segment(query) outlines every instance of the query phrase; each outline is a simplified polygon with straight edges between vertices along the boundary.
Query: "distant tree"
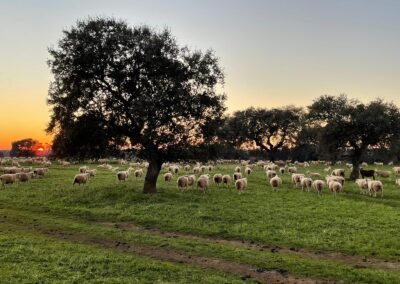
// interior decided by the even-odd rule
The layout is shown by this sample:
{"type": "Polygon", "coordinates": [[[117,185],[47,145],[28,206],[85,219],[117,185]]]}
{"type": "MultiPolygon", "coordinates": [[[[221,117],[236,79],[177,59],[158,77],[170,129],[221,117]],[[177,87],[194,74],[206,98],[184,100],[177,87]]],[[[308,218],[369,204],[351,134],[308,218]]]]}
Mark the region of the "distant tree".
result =
{"type": "Polygon", "coordinates": [[[226,131],[230,137],[229,140],[236,145],[242,145],[245,143],[255,143],[256,146],[267,152],[271,160],[274,160],[278,150],[285,146],[291,145],[295,143],[295,139],[301,128],[301,120],[303,116],[303,109],[289,106],[288,107],[269,109],[253,108],[249,108],[245,110],[235,112],[227,121],[227,129],[226,131]]]}
{"type": "Polygon", "coordinates": [[[349,157],[353,165],[353,169],[350,176],[351,180],[359,177],[359,169],[362,156],[369,147],[375,147],[381,145],[386,145],[400,132],[400,113],[398,108],[392,103],[386,103],[379,99],[377,99],[367,104],[361,103],[355,100],[350,100],[344,95],[339,96],[323,96],[317,99],[308,107],[309,111],[308,118],[311,122],[320,127],[320,143],[324,145],[326,149],[335,150],[340,149],[349,153],[349,157]]]}
{"type": "Polygon", "coordinates": [[[31,139],[33,138],[28,138],[26,139],[21,140],[13,142],[12,143],[12,147],[10,152],[10,156],[13,157],[31,157],[36,156],[35,148],[38,144],[38,141],[31,139]]]}
{"type": "Polygon", "coordinates": [[[179,149],[183,149],[192,144],[200,144],[207,140],[205,136],[209,134],[208,127],[211,122],[221,117],[224,110],[225,95],[217,94],[216,89],[219,83],[223,83],[224,76],[217,59],[212,51],[203,52],[179,46],[176,40],[168,30],[157,31],[147,26],[130,27],[125,22],[108,18],[97,18],[80,21],[69,30],[65,30],[63,38],[59,41],[58,46],[49,50],[51,57],[49,65],[54,76],[49,92],[48,102],[52,109],[52,115],[47,131],[58,133],[67,125],[84,115],[94,112],[100,115],[100,119],[108,131],[117,135],[132,148],[139,150],[139,155],[149,162],[143,189],[144,193],[155,193],[157,179],[163,162],[180,153],[179,149]]]}

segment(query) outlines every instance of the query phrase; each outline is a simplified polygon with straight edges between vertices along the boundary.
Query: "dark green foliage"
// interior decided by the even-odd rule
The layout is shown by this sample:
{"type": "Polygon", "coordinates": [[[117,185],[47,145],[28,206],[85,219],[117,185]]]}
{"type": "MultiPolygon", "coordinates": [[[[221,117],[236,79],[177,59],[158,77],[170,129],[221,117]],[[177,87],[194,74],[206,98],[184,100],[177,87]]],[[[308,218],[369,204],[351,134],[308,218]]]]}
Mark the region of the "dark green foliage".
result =
{"type": "Polygon", "coordinates": [[[82,116],[94,113],[105,129],[118,137],[118,141],[140,150],[140,156],[151,162],[144,187],[144,192],[156,192],[156,181],[162,162],[171,158],[173,154],[193,143],[201,143],[206,140],[205,135],[212,133],[209,123],[221,116],[225,108],[223,104],[225,96],[216,93],[216,86],[223,82],[224,76],[217,59],[212,51],[203,52],[179,46],[177,41],[167,29],[159,31],[146,26],[129,27],[125,22],[107,18],[96,18],[78,22],[69,30],[64,31],[64,36],[58,43],[57,47],[49,49],[51,57],[49,64],[54,77],[49,93],[48,103],[52,108],[51,120],[47,130],[56,133],[75,125],[82,116]]]}

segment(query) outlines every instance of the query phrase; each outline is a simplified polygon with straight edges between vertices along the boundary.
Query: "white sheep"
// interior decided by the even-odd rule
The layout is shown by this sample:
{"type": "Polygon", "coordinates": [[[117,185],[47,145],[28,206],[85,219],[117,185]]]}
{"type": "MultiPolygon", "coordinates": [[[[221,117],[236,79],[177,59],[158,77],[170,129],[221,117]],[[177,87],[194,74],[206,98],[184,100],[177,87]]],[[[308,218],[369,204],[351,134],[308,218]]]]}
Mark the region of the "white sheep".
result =
{"type": "Polygon", "coordinates": [[[278,176],[277,175],[273,177],[270,180],[270,184],[273,190],[275,191],[280,187],[282,183],[282,179],[278,176]]]}
{"type": "Polygon", "coordinates": [[[0,176],[0,179],[3,186],[5,186],[5,184],[11,184],[16,183],[17,179],[17,174],[4,174],[0,176]]]}
{"type": "Polygon", "coordinates": [[[312,185],[312,181],[313,182],[311,178],[306,177],[302,177],[300,180],[300,184],[303,192],[304,188],[309,192],[312,185]]]}
{"type": "Polygon", "coordinates": [[[312,184],[312,187],[317,191],[318,195],[321,194],[323,187],[324,189],[325,183],[325,182],[321,180],[314,180],[312,184]]]}
{"type": "Polygon", "coordinates": [[[358,186],[360,191],[360,194],[366,194],[368,189],[368,180],[364,179],[356,179],[355,182],[358,186]]]}
{"type": "Polygon", "coordinates": [[[218,174],[220,173],[216,174],[213,176],[213,180],[216,185],[219,186],[222,182],[222,176],[223,178],[222,174],[218,174]]]}
{"type": "Polygon", "coordinates": [[[188,188],[189,182],[188,177],[186,176],[180,176],[179,178],[178,176],[177,182],[177,186],[179,190],[183,190],[188,188]]]}
{"type": "Polygon", "coordinates": [[[95,177],[97,173],[97,170],[95,169],[87,169],[86,171],[87,175],[88,173],[90,177],[95,177]]]}
{"type": "Polygon", "coordinates": [[[89,179],[89,174],[85,173],[79,173],[81,174],[76,174],[73,180],[73,185],[78,184],[78,185],[85,184],[86,184],[86,183],[89,179]]]}
{"type": "Polygon", "coordinates": [[[136,179],[141,178],[143,175],[144,174],[143,169],[139,169],[134,171],[134,175],[136,179]]]}
{"type": "Polygon", "coordinates": [[[171,181],[173,177],[172,173],[168,172],[169,173],[165,173],[164,176],[164,181],[166,182],[170,182],[171,181]]]}
{"type": "Polygon", "coordinates": [[[333,180],[331,180],[328,184],[328,186],[331,192],[335,195],[340,192],[341,192],[343,188],[341,183],[333,180]]]}
{"type": "Polygon", "coordinates": [[[267,170],[266,173],[268,179],[270,179],[276,176],[277,174],[275,170],[267,170]]]}
{"type": "Polygon", "coordinates": [[[129,175],[129,171],[119,171],[116,175],[118,181],[126,181],[128,179],[129,175]]]}
{"type": "Polygon", "coordinates": [[[87,173],[85,172],[89,169],[88,168],[87,166],[83,166],[79,168],[79,172],[82,173],[87,173]]]}
{"type": "Polygon", "coordinates": [[[223,175],[222,180],[223,185],[229,187],[230,183],[231,183],[231,179],[230,175],[223,175]]]}
{"type": "Polygon", "coordinates": [[[209,177],[206,175],[202,175],[202,177],[201,175],[197,181],[197,189],[203,190],[203,192],[204,194],[207,189],[208,189],[209,181],[209,177]]]}
{"type": "Polygon", "coordinates": [[[188,177],[188,186],[193,187],[194,184],[196,180],[196,176],[194,175],[190,175],[186,177],[188,177]]]}
{"type": "Polygon", "coordinates": [[[345,170],[343,169],[334,169],[331,174],[331,175],[336,176],[340,176],[344,177],[345,175],[345,170]]]}
{"type": "Polygon", "coordinates": [[[304,174],[300,174],[294,173],[292,175],[292,182],[295,187],[301,186],[301,178],[304,177],[304,174]]]}
{"type": "Polygon", "coordinates": [[[373,193],[375,198],[376,196],[377,198],[377,192],[381,192],[381,199],[383,196],[383,185],[381,181],[377,180],[368,180],[368,186],[369,194],[371,197],[373,193]]]}
{"type": "Polygon", "coordinates": [[[237,180],[236,179],[235,186],[239,193],[241,193],[247,186],[247,178],[241,178],[237,180]]]}
{"type": "Polygon", "coordinates": [[[379,176],[383,177],[387,178],[385,177],[390,177],[390,171],[379,170],[375,169],[375,173],[379,176]]]}
{"type": "Polygon", "coordinates": [[[242,176],[240,172],[235,172],[233,175],[233,180],[235,181],[242,178],[242,176]]]}

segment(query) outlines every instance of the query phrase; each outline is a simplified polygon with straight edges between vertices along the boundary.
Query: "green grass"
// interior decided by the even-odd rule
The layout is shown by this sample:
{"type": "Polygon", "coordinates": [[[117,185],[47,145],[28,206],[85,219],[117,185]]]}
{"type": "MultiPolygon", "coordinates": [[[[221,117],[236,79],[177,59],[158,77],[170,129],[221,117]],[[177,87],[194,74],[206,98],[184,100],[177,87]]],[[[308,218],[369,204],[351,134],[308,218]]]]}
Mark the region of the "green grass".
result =
{"type": "MultiPolygon", "coordinates": [[[[204,236],[216,236],[220,238],[243,240],[289,247],[302,248],[314,251],[332,251],[396,261],[400,259],[399,225],[400,217],[400,189],[395,185],[394,178],[383,180],[385,189],[383,199],[360,195],[354,183],[346,182],[343,193],[335,197],[325,191],[322,196],[292,188],[289,175],[284,175],[284,186],[277,192],[272,192],[262,169],[257,169],[248,178],[248,189],[240,196],[234,189],[218,188],[213,184],[207,194],[194,190],[179,193],[174,182],[166,184],[160,175],[158,194],[149,196],[141,193],[142,181],[132,178],[126,183],[117,183],[113,172],[99,169],[98,176],[85,186],[72,186],[72,178],[78,167],[65,168],[54,166],[45,178],[34,180],[30,183],[10,186],[0,191],[0,213],[29,224],[38,219],[41,227],[55,228],[113,239],[119,239],[148,246],[161,246],[193,255],[215,257],[236,262],[274,269],[283,269],[294,275],[320,279],[341,280],[345,282],[382,283],[400,282],[400,271],[361,268],[346,264],[329,261],[320,261],[294,255],[280,254],[182,238],[173,239],[142,232],[130,232],[94,225],[88,221],[132,221],[140,226],[204,236]]],[[[232,173],[235,165],[222,166],[212,172],[232,173]]],[[[158,274],[150,272],[136,282],[156,281],[148,275],[158,274]]],[[[187,282],[185,276],[186,267],[177,273],[180,281],[187,282]]],[[[159,277],[164,281],[175,281],[162,273],[162,268],[159,277]]],[[[14,247],[6,247],[3,255],[12,254],[14,247]]],[[[310,171],[323,172],[323,167],[311,167],[310,171]]],[[[26,241],[32,237],[33,229],[26,232],[26,241]]],[[[208,271],[211,282],[219,277],[208,271]]],[[[127,276],[115,274],[111,276],[118,280],[127,276]]],[[[121,258],[126,257],[121,253],[113,252],[121,258]]],[[[48,264],[56,270],[56,262],[48,264]]],[[[58,250],[55,245],[53,255],[57,255],[58,250]]],[[[99,249],[99,257],[106,249],[99,249]]],[[[26,273],[36,275],[37,271],[26,273]]],[[[88,277],[84,274],[75,277],[88,277]]],[[[14,276],[21,274],[16,270],[14,276]]],[[[49,279],[58,280],[49,275],[49,279]]]]}

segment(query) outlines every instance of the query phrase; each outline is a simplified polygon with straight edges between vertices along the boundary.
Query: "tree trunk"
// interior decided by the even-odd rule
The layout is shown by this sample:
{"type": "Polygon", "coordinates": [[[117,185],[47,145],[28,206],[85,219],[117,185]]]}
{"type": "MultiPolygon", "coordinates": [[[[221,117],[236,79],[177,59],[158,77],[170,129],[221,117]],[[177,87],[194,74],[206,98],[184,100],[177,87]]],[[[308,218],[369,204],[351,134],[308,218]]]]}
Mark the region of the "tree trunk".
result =
{"type": "Polygon", "coordinates": [[[359,178],[360,167],[360,163],[358,159],[358,161],[354,161],[354,159],[352,163],[353,167],[352,172],[351,171],[350,178],[352,180],[357,180],[355,179],[359,178]]]}
{"type": "Polygon", "coordinates": [[[360,163],[361,157],[366,147],[365,145],[360,146],[362,147],[358,147],[354,146],[354,153],[352,157],[352,163],[353,167],[352,171],[350,175],[350,179],[353,180],[357,180],[355,179],[359,178],[360,170],[360,163]]]}
{"type": "Polygon", "coordinates": [[[151,193],[149,194],[157,193],[157,186],[156,188],[157,181],[161,168],[162,163],[161,159],[157,158],[152,158],[149,163],[149,164],[145,178],[144,186],[143,187],[143,193],[151,193]]]}

